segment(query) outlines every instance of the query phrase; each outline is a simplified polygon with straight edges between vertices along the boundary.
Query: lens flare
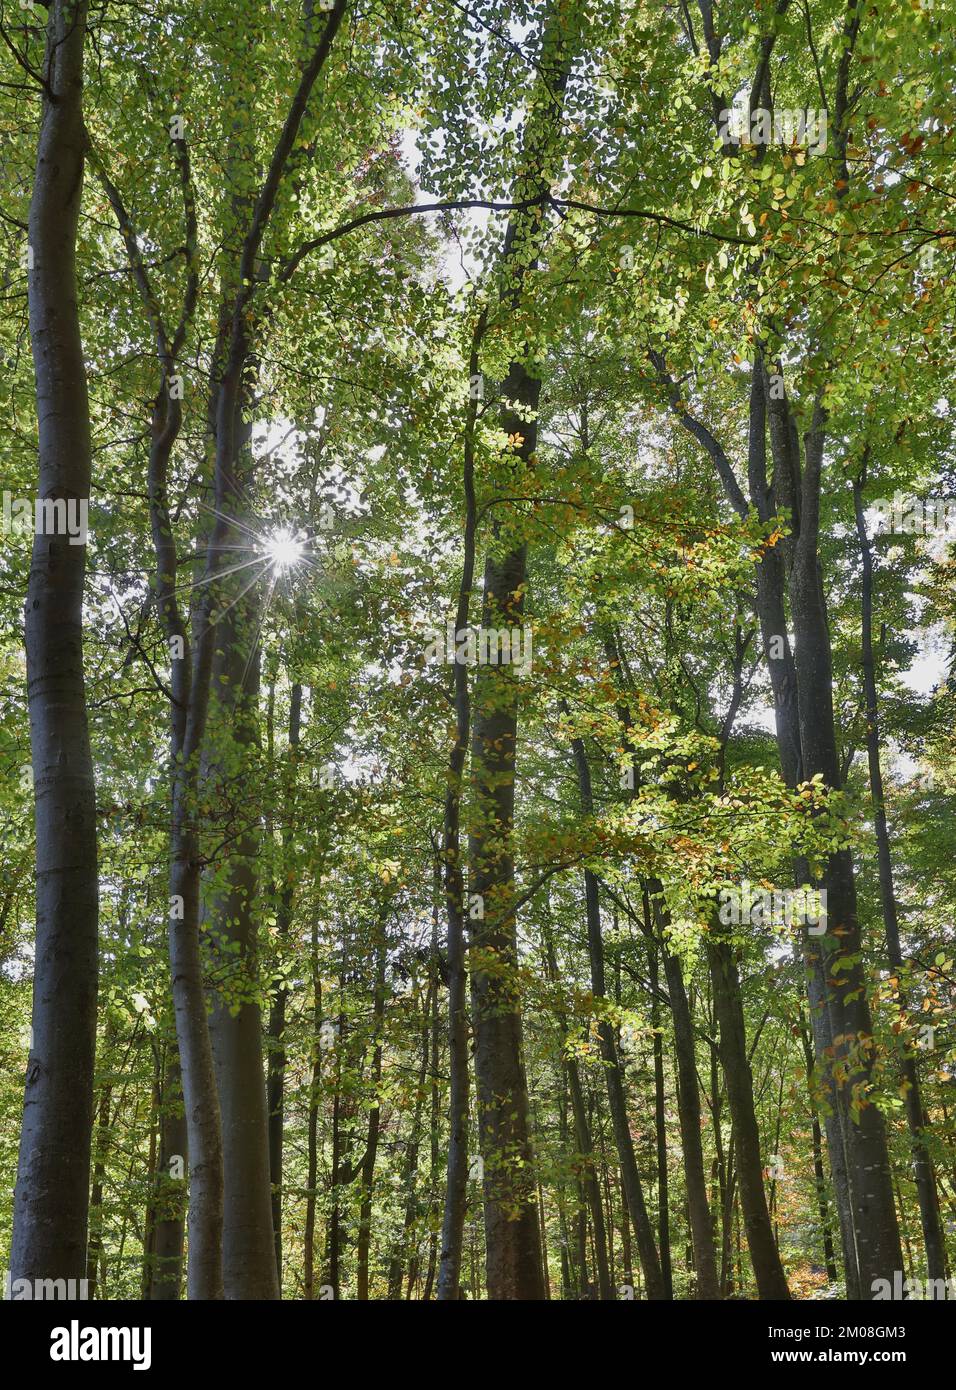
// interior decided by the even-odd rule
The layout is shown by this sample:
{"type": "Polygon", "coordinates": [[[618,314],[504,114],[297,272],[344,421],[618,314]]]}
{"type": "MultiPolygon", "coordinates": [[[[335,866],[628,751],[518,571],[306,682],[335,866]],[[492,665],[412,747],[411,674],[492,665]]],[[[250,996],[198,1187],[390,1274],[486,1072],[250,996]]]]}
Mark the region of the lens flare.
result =
{"type": "Polygon", "coordinates": [[[263,554],[271,563],[274,569],[280,573],[289,570],[302,560],[304,553],[304,542],[290,531],[283,529],[275,532],[265,538],[263,546],[263,554]]]}

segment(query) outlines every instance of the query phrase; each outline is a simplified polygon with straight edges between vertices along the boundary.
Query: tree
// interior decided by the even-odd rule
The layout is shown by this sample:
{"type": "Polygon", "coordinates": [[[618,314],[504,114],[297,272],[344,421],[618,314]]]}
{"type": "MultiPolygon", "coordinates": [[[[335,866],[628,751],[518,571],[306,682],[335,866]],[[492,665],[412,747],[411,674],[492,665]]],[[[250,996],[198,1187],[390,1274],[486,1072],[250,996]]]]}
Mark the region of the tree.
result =
{"type": "Polygon", "coordinates": [[[36,820],[36,949],[30,1053],[27,1068],[16,1190],[10,1275],[17,1279],[79,1279],[85,1274],[97,1008],[98,896],[96,806],[84,673],[82,609],[92,460],[86,371],[77,305],[76,240],[86,158],[82,98],[87,6],[81,0],[59,0],[49,8],[42,76],[43,97],[27,242],[30,332],[36,382],[39,458],[35,535],[26,610],[27,675],[36,820]],[[38,509],[51,503],[55,522],[49,531],[38,509]],[[68,530],[70,508],[75,508],[81,527],[71,536],[68,530]]]}

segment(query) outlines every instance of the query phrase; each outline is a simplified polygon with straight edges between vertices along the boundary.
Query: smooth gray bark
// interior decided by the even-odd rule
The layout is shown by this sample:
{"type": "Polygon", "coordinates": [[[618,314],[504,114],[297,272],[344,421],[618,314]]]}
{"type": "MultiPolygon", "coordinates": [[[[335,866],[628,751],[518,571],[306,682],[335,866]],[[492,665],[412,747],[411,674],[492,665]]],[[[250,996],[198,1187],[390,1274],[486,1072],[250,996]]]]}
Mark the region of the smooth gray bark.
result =
{"type": "MultiPolygon", "coordinates": [[[[10,1271],[12,1279],[82,1278],[85,1274],[96,1030],[98,894],[95,792],[84,683],[82,617],[86,545],[72,544],[63,527],[58,535],[35,534],[26,608],[25,631],[36,832],[36,925],[31,1044],[27,1067],[14,1208],[10,1271]]],[[[36,384],[39,455],[38,498],[88,503],[92,473],[88,390],[77,306],[76,237],[84,171],[85,137],[82,110],[83,57],[87,17],[86,0],[56,0],[49,7],[44,68],[50,89],[44,93],[28,235],[34,262],[28,278],[30,333],[36,384]]]]}

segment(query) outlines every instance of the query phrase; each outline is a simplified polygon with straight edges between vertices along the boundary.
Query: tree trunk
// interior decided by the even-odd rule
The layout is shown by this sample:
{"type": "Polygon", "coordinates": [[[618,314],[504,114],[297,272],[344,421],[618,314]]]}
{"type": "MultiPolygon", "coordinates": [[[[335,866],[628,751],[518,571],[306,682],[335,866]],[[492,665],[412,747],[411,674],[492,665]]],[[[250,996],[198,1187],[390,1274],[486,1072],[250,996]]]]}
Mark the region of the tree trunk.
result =
{"type": "Polygon", "coordinates": [[[588,1210],[590,1214],[594,1246],[594,1260],[598,1297],[602,1301],[613,1301],[614,1294],[609,1265],[606,1226],[590,1128],[588,1121],[579,1069],[575,1060],[569,1057],[566,1067],[577,1146],[584,1164],[583,1188],[588,1210]]]}
{"type": "MultiPolygon", "coordinates": [[[[583,1190],[591,1218],[594,1241],[598,1296],[601,1301],[614,1301],[614,1292],[608,1257],[607,1230],[596,1167],[592,1137],[578,1065],[575,1057],[568,1052],[563,1063],[571,1103],[577,1151],[583,1165],[583,1190]]],[[[547,978],[555,984],[559,978],[550,925],[543,926],[547,978]]],[[[562,1043],[567,1041],[567,1018],[561,1013],[558,1020],[562,1030],[562,1043]]]]}
{"type": "MultiPolygon", "coordinates": [[[[832,730],[832,689],[820,691],[825,703],[818,708],[806,677],[802,691],[789,635],[786,605],[787,578],[793,571],[794,541],[783,540],[763,554],[756,568],[758,615],[773,694],[777,742],[784,781],[792,788],[812,773],[802,741],[802,724],[829,709],[832,730]],[[802,707],[807,697],[811,700],[809,711],[802,707]]],[[[839,1219],[848,1298],[862,1298],[856,1234],[863,1217],[851,1179],[850,1149],[855,1137],[844,1088],[837,1086],[834,1071],[834,1038],[843,1034],[828,981],[827,953],[820,940],[805,931],[803,944],[811,1022],[819,1076],[824,1089],[824,1115],[835,1202],[839,1219]]],[[[811,502],[812,522],[818,515],[822,434],[814,474],[805,490],[801,478],[799,438],[786,397],[768,391],[768,370],[758,347],[751,383],[749,431],[748,477],[751,502],[763,522],[779,511],[790,511],[795,534],[800,532],[805,500],[811,502]],[[768,427],[773,460],[773,482],[768,480],[766,450],[768,427]]],[[[748,505],[723,449],[709,431],[679,408],[678,417],[710,454],[730,502],[740,516],[747,516],[748,505]]],[[[812,559],[817,577],[815,532],[804,540],[804,565],[812,559]]],[[[814,644],[804,622],[801,636],[795,611],[794,628],[798,643],[814,644]]],[[[794,863],[797,885],[810,880],[804,862],[794,863]]],[[[817,595],[816,607],[825,611],[821,590],[817,595]]]]}
{"type": "MultiPolygon", "coordinates": [[[[272,1221],[279,1292],[281,1297],[282,1271],[282,1201],[285,1074],[286,1070],[285,1029],[288,989],[283,978],[273,992],[269,1015],[267,1063],[267,1112],[272,1221]]],[[[276,937],[280,947],[287,939],[291,925],[293,907],[292,852],[292,829],[295,811],[295,777],[301,726],[302,684],[296,681],[291,687],[288,739],[288,775],[282,815],[282,860],[284,877],[279,896],[276,937]]]]}
{"type": "MultiPolygon", "coordinates": [[[[198,771],[207,721],[218,621],[238,595],[231,552],[249,545],[236,524],[236,499],[245,496],[237,468],[244,429],[242,407],[256,314],[249,305],[257,284],[257,258],[313,88],[330,52],[348,0],[334,0],[314,49],[305,66],[248,222],[222,277],[223,293],[211,377],[208,424],[215,445],[213,523],[206,541],[206,577],[194,612],[192,656],[173,662],[177,714],[174,723],[174,778],[172,804],[170,963],[191,1160],[189,1218],[189,1298],[206,1299],[223,1297],[223,1148],[217,1082],[207,1019],[200,944],[200,844],[196,830],[198,771]]],[[[188,651],[175,603],[175,558],[167,509],[153,505],[153,530],[156,537],[158,602],[169,629],[174,622],[188,651]]],[[[270,1250],[274,1267],[266,1144],[264,1164],[270,1250]]],[[[264,1258],[257,1254],[260,1265],[254,1281],[271,1297],[264,1258]]],[[[258,1252],[266,1223],[256,1210],[253,1240],[258,1252]]],[[[262,1131],[265,1136],[265,1090],[249,1103],[262,1110],[262,1131]]],[[[232,209],[232,236],[243,226],[238,203],[232,209]]],[[[242,1029],[243,1048],[248,1046],[248,1030],[242,1029]]],[[[262,1051],[258,1035],[253,1046],[262,1051]]],[[[274,1271],[270,1283],[278,1289],[274,1271]]]]}
{"type": "MultiPolygon", "coordinates": [[[[465,888],[461,857],[460,814],[463,776],[471,725],[468,667],[456,661],[453,669],[455,722],[455,738],[449,757],[445,798],[443,836],[444,891],[446,908],[449,1029],[449,1141],[446,1188],[437,1294],[438,1301],[455,1301],[459,1295],[463,1237],[469,1167],[469,1078],[466,957],[465,952],[465,888]]],[[[463,477],[465,509],[462,569],[456,614],[456,635],[468,630],[474,573],[477,517],[474,478],[474,433],[477,414],[477,398],[471,392],[466,415],[463,448],[463,477]]],[[[469,380],[477,378],[485,318],[480,316],[472,338],[469,367],[469,380]]]]}
{"type": "Polygon", "coordinates": [[[374,1043],[370,1078],[372,1101],[369,1116],[366,1148],[360,1170],[361,1186],[357,1247],[357,1301],[368,1301],[370,1286],[369,1269],[374,1178],[381,1119],[379,1092],[381,1082],[383,1049],[383,1027],[385,1000],[385,980],[387,949],[385,928],[386,920],[384,912],[379,924],[380,938],[376,951],[376,975],[373,1008],[374,1043]]]}
{"type": "MultiPolygon", "coordinates": [[[[657,925],[657,935],[662,951],[673,1025],[678,1076],[678,1105],[686,1185],[697,1281],[697,1297],[701,1300],[717,1299],[720,1295],[715,1257],[713,1224],[708,1202],[700,1126],[700,1106],[693,1026],[680,961],[668,951],[663,929],[667,923],[662,884],[656,878],[648,880],[643,892],[644,908],[643,928],[649,939],[653,936],[652,916],[657,925]]],[[[605,634],[603,646],[620,687],[621,668],[612,634],[605,634]]],[[[630,710],[622,703],[617,710],[624,746],[629,747],[630,710]]],[[[590,800],[590,774],[582,746],[583,772],[587,779],[589,804],[590,800]]],[[[638,789],[635,784],[631,792],[636,796],[638,789]]]]}
{"type": "MultiPolygon", "coordinates": [[[[862,563],[862,604],[861,627],[863,679],[866,708],[866,737],[871,795],[877,844],[880,891],[888,959],[894,970],[899,971],[903,965],[881,765],[878,702],[872,634],[873,590],[873,559],[866,529],[862,498],[863,480],[854,482],[854,503],[862,563]]],[[[913,1052],[904,1046],[901,1064],[905,1108],[913,1157],[914,1172],[929,1280],[944,1280],[946,1276],[946,1255],[934,1169],[925,1133],[927,1123],[922,1102],[918,1068],[913,1052]]],[[[906,1011],[907,1003],[900,986],[899,1003],[902,1011],[906,1011]]]]}
{"type": "MultiPolygon", "coordinates": [[[[696,1278],[696,1297],[700,1300],[715,1300],[721,1296],[715,1255],[713,1223],[708,1198],[701,1137],[701,1115],[693,1025],[680,960],[670,953],[663,941],[662,954],[673,1026],[675,1054],[678,1076],[678,1111],[681,1134],[682,1157],[696,1278]]],[[[655,906],[655,914],[661,922],[661,907],[655,906]]]]}
{"type": "Polygon", "coordinates": [[[740,1197],[748,1245],[760,1300],[788,1300],[790,1295],[774,1238],[764,1190],[759,1131],[754,1105],[753,1082],[748,1054],[739,980],[731,946],[713,936],[707,942],[707,955],[710,966],[719,1031],[719,1053],[734,1129],[740,1197]]]}
{"type": "Polygon", "coordinates": [[[256,804],[249,773],[249,755],[257,743],[255,707],[259,688],[260,650],[253,634],[257,604],[235,602],[218,624],[213,676],[216,701],[208,724],[203,763],[203,784],[209,795],[216,779],[230,788],[222,805],[225,834],[235,825],[242,827],[230,851],[207,881],[206,932],[212,944],[215,975],[209,1024],[221,1116],[223,1149],[223,1280],[226,1299],[274,1300],[279,1292],[272,1217],[267,1114],[259,998],[257,925],[255,914],[259,836],[251,808],[256,804]]]}
{"type": "MultiPolygon", "coordinates": [[[[471,892],[477,895],[484,916],[472,926],[472,955],[495,963],[494,974],[476,964],[471,973],[479,1131],[484,1165],[485,1230],[488,1297],[492,1299],[543,1299],[543,1284],[519,1001],[513,976],[517,965],[516,924],[511,904],[514,893],[514,863],[510,845],[513,827],[517,705],[516,678],[509,667],[480,668],[475,691],[476,712],[472,754],[477,828],[470,838],[471,892]]],[[[486,565],[483,628],[520,624],[526,553],[523,546],[500,561],[489,555],[486,565]]],[[[524,371],[517,367],[503,390],[513,397],[524,371]]]]}
{"type": "MultiPolygon", "coordinates": [[[[82,1279],[85,1273],[96,1035],[98,891],[95,791],[84,682],[82,624],[86,544],[73,544],[60,517],[56,534],[35,534],[25,616],[27,675],[36,829],[36,924],[31,1043],[26,1075],[10,1256],[10,1279],[82,1279]]],[[[86,0],[54,0],[49,9],[44,67],[50,90],[44,93],[28,234],[34,264],[28,279],[29,320],[36,386],[39,446],[38,498],[86,508],[90,494],[91,448],[87,384],[78,314],[75,256],[86,141],[82,110],[83,57],[87,18],[86,0]]]]}
{"type": "Polygon", "coordinates": [[[94,1153],[90,1207],[90,1227],[87,1254],[87,1297],[93,1300],[97,1295],[97,1289],[99,1262],[104,1248],[103,1235],[103,1190],[109,1144],[112,1091],[112,1083],[104,1081],[100,1091],[94,1153]]]}
{"type": "Polygon", "coordinates": [[[658,1179],[658,1239],[665,1296],[673,1300],[673,1280],[670,1245],[668,1162],[666,1120],[666,1101],[664,1075],[663,1040],[660,1029],[659,972],[657,951],[653,943],[648,943],[649,977],[652,994],[651,998],[655,1087],[655,1125],[658,1179]]]}
{"type": "MultiPolygon", "coordinates": [[[[665,1299],[666,1292],[652,1226],[648,1215],[631,1135],[623,1079],[612,1027],[603,1017],[597,1022],[611,1116],[625,1196],[635,1233],[648,1296],[650,1300],[665,1299]]],[[[603,939],[601,925],[598,879],[590,869],[584,869],[584,882],[588,945],[592,992],[597,1002],[606,999],[603,939]]],[[[590,772],[582,740],[574,738],[571,744],[576,767],[581,808],[586,817],[594,814],[590,772]]]]}
{"type": "MultiPolygon", "coordinates": [[[[430,1205],[434,1203],[440,1182],[440,1122],[441,1100],[439,1004],[439,992],[436,984],[432,994],[431,1037],[429,1068],[429,1173],[430,1205]]],[[[428,1259],[422,1295],[423,1301],[431,1301],[439,1257],[439,1238],[433,1227],[429,1237],[428,1259]]],[[[436,910],[432,920],[431,951],[432,969],[439,971],[438,914],[436,910]]],[[[440,899],[442,886],[440,870],[436,867],[435,899],[440,899]]],[[[412,1290],[409,1282],[409,1297],[412,1290]]]]}
{"type": "Polygon", "coordinates": [[[418,1278],[419,1258],[418,1248],[420,1237],[417,1174],[430,1049],[429,1022],[432,992],[437,989],[437,980],[429,980],[423,1005],[421,1043],[421,1056],[415,1092],[410,1134],[406,1150],[402,1174],[402,1187],[405,1193],[405,1204],[403,1230],[390,1261],[388,1280],[388,1301],[401,1301],[404,1281],[403,1249],[409,1240],[414,1240],[414,1245],[407,1257],[409,1290],[418,1278]]]}
{"type": "Polygon", "coordinates": [[[187,1131],[184,1112],[180,1069],[174,1041],[167,1050],[165,1072],[161,1084],[159,1153],[152,1204],[151,1272],[149,1294],[150,1301],[179,1301],[181,1293],[186,1197],[187,1131]]]}
{"type": "Polygon", "coordinates": [[[814,1171],[818,1202],[824,1263],[828,1280],[833,1283],[837,1277],[823,1157],[822,1135],[816,1100],[813,1092],[814,1062],[812,1038],[805,1025],[801,1022],[801,1037],[805,1059],[811,1117],[814,1171]]]}
{"type": "MultiPolygon", "coordinates": [[[[487,1288],[489,1299],[543,1299],[544,1287],[519,1000],[513,976],[517,961],[512,840],[514,818],[518,700],[517,681],[512,665],[480,665],[475,685],[472,751],[475,827],[470,839],[470,886],[486,914],[473,926],[472,949],[479,960],[494,960],[495,972],[474,968],[471,980],[479,1131],[483,1158],[487,1288]]],[[[534,97],[522,140],[519,176],[512,191],[515,202],[547,197],[571,58],[566,26],[572,21],[571,7],[553,6],[545,18],[534,97]]],[[[504,554],[492,544],[485,562],[482,624],[484,631],[521,626],[527,570],[527,545],[514,543],[504,554]]],[[[513,361],[501,388],[500,422],[518,468],[534,466],[541,385],[521,361],[513,361]]],[[[538,264],[527,243],[534,245],[538,222],[529,210],[510,216],[501,257],[501,271],[507,285],[502,308],[517,311],[526,274],[538,264]]]]}
{"type": "Polygon", "coordinates": [[[318,1110],[322,1060],[320,1043],[322,1020],[322,991],[318,957],[318,928],[313,916],[311,935],[311,950],[310,957],[313,994],[312,1061],[308,1099],[307,1136],[307,1177],[306,1210],[303,1241],[304,1295],[305,1300],[314,1300],[315,1231],[318,1173],[318,1110]]]}
{"type": "MultiPolygon", "coordinates": [[[[874,1039],[862,953],[852,855],[847,849],[831,854],[825,873],[827,940],[837,943],[827,956],[828,976],[832,982],[827,1005],[834,1034],[834,1065],[844,1073],[843,1096],[853,1095],[845,1130],[861,1298],[872,1298],[877,1279],[889,1278],[901,1268],[902,1254],[893,1194],[885,1126],[881,1112],[868,1096],[872,1083],[874,1039]]],[[[832,695],[832,661],[827,617],[817,547],[825,416],[819,406],[805,441],[805,460],[799,535],[795,545],[790,576],[791,611],[794,624],[803,775],[808,778],[821,773],[825,786],[839,791],[842,783],[837,747],[832,695]]]]}

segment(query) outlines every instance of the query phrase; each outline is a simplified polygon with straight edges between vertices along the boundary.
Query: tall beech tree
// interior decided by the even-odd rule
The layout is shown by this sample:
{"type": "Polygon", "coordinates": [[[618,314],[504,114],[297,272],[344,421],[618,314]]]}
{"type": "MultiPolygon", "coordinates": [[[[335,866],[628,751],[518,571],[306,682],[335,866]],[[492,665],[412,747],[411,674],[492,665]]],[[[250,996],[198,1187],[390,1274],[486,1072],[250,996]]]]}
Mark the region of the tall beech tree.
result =
{"type": "Polygon", "coordinates": [[[36,934],[31,1033],[19,1150],[10,1269],[14,1279],[78,1279],[85,1276],[97,1010],[99,892],[95,790],[84,671],[83,612],[86,534],[67,534],[70,510],[84,522],[91,494],[92,444],[85,358],[80,328],[76,244],[84,177],[86,145],[82,99],[87,6],[79,0],[50,4],[41,74],[41,114],[27,236],[29,327],[34,366],[39,455],[35,534],[26,603],[25,638],[36,834],[36,934]],[[39,519],[39,507],[52,505],[54,526],[39,519]]]}
{"type": "MultiPolygon", "coordinates": [[[[519,694],[513,665],[481,667],[475,685],[472,736],[472,776],[477,809],[469,846],[469,888],[481,907],[471,934],[473,1007],[478,1116],[484,1171],[486,1262],[490,1298],[541,1298],[544,1292],[538,1210],[534,1198],[532,1147],[520,1010],[508,972],[516,963],[514,860],[510,845],[514,816],[519,694]]],[[[562,99],[574,58],[577,16],[573,6],[556,6],[544,18],[536,82],[531,91],[513,196],[516,203],[538,198],[550,190],[562,120],[562,99]]],[[[486,631],[521,627],[527,574],[527,547],[521,537],[502,537],[502,522],[497,516],[484,570],[481,624],[486,631]]],[[[524,359],[515,356],[501,385],[501,432],[507,437],[506,468],[519,478],[534,466],[541,382],[524,359]]],[[[511,214],[501,252],[502,307],[514,316],[520,312],[524,284],[537,265],[541,208],[511,214]]]]}

